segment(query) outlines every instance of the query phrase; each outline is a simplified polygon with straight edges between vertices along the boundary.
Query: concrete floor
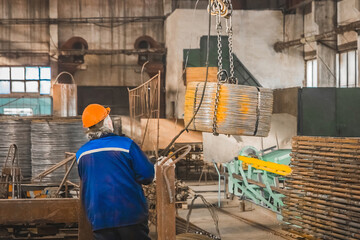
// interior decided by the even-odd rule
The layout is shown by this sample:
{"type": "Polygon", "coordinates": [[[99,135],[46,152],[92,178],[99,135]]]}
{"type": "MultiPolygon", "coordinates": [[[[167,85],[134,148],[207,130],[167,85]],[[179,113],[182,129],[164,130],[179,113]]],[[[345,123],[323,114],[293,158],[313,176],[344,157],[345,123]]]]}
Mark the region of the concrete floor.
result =
{"type": "MultiPolygon", "coordinates": [[[[219,221],[219,228],[222,240],[239,240],[243,239],[246,240],[250,239],[255,240],[278,240],[285,239],[280,236],[275,235],[272,233],[246,223],[224,213],[217,211],[219,221]]],[[[222,209],[233,214],[260,224],[277,231],[281,231],[280,223],[277,219],[276,214],[268,210],[246,201],[246,211],[241,213],[238,199],[234,198],[234,200],[225,200],[222,194],[222,209]]],[[[213,234],[216,234],[215,226],[212,218],[208,210],[204,206],[201,200],[197,199],[194,204],[190,220],[194,224],[213,234]]],[[[218,187],[215,182],[207,184],[199,184],[196,182],[192,183],[188,183],[189,187],[197,194],[203,195],[207,201],[217,206],[218,197],[217,192],[218,187]]],[[[186,219],[188,210],[178,209],[178,215],[186,219]]],[[[192,199],[188,199],[189,207],[192,199]]],[[[152,239],[156,239],[153,234],[152,239]]]]}

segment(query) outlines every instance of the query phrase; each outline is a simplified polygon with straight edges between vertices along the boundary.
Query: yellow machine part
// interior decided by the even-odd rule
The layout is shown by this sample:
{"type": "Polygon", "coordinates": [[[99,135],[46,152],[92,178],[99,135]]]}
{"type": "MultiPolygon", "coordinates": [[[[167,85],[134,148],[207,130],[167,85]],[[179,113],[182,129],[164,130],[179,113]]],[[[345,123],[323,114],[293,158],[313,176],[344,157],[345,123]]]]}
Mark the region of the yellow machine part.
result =
{"type": "Polygon", "coordinates": [[[270,162],[265,161],[254,158],[247,157],[243,156],[238,156],[238,160],[242,161],[242,162],[252,166],[253,167],[257,169],[263,170],[269,172],[284,176],[290,175],[292,171],[290,167],[286,165],[270,162]]]}

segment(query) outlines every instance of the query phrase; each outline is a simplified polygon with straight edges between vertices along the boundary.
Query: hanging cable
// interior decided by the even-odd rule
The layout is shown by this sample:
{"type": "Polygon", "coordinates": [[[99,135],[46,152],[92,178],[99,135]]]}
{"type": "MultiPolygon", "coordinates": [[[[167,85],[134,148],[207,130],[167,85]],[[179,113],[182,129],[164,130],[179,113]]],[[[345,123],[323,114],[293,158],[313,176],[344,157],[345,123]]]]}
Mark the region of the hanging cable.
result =
{"type": "MultiPolygon", "coordinates": [[[[166,156],[168,153],[171,147],[178,138],[186,131],[188,131],[188,128],[194,119],[200,108],[204,98],[205,92],[206,87],[208,79],[209,61],[209,56],[210,46],[209,48],[210,42],[211,20],[211,11],[209,11],[208,18],[208,32],[207,39],[206,58],[206,76],[203,89],[201,98],[198,106],[191,119],[185,127],[185,128],[180,131],[172,140],[169,144],[160,154],[160,156],[166,156]]],[[[209,7],[211,3],[211,0],[209,0],[209,7]]]]}

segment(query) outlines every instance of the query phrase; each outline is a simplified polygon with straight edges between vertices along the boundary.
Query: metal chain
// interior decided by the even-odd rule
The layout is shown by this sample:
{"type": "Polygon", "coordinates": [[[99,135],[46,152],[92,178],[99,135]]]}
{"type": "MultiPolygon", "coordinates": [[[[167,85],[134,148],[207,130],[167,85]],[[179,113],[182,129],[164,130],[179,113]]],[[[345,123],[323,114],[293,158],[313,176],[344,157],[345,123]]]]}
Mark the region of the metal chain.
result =
{"type": "Polygon", "coordinates": [[[219,135],[217,131],[217,111],[218,107],[219,99],[221,84],[221,78],[223,70],[222,67],[222,51],[221,32],[222,28],[221,23],[221,17],[220,4],[218,4],[217,7],[218,15],[217,13],[216,20],[217,37],[218,57],[218,70],[217,79],[218,77],[217,86],[214,107],[213,123],[213,127],[212,129],[213,135],[219,135]]]}
{"type": "Polygon", "coordinates": [[[229,19],[226,19],[227,31],[228,35],[229,53],[230,70],[230,74],[229,83],[235,83],[235,85],[237,81],[234,75],[234,66],[233,49],[233,37],[232,22],[232,18],[230,15],[229,19]]]}
{"type": "Polygon", "coordinates": [[[215,136],[219,135],[219,133],[217,131],[217,113],[219,100],[220,94],[221,83],[220,82],[218,78],[217,87],[215,99],[214,108],[213,125],[212,131],[215,136]]]}
{"type": "Polygon", "coordinates": [[[231,0],[221,0],[217,1],[212,1],[212,5],[208,8],[214,16],[216,13],[216,28],[217,32],[218,62],[217,86],[215,98],[214,109],[213,122],[213,126],[212,131],[214,135],[220,135],[217,131],[218,126],[217,125],[217,117],[218,107],[220,96],[220,91],[222,83],[229,81],[231,83],[236,83],[236,80],[234,76],[234,69],[232,37],[232,24],[231,19],[232,9],[231,0]],[[221,22],[221,17],[226,17],[226,23],[229,42],[229,47],[230,69],[230,80],[228,77],[226,70],[223,69],[222,60],[222,48],[221,33],[222,29],[221,22]]]}
{"type": "Polygon", "coordinates": [[[221,19],[220,15],[217,15],[216,17],[216,21],[217,37],[217,41],[218,63],[218,72],[221,72],[222,70],[222,49],[221,32],[222,30],[221,19]]]}

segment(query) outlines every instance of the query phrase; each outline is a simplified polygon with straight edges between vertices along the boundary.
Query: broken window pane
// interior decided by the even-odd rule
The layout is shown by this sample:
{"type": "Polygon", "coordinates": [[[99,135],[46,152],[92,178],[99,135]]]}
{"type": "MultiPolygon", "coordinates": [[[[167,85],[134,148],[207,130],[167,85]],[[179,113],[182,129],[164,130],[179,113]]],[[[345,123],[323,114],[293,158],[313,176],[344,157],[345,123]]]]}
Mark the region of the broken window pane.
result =
{"type": "Polygon", "coordinates": [[[38,81],[27,81],[26,84],[26,92],[31,93],[35,93],[39,92],[38,83],[38,81]]]}
{"type": "Polygon", "coordinates": [[[10,94],[10,81],[0,81],[0,94],[10,94]]]}
{"type": "Polygon", "coordinates": [[[38,80],[39,78],[39,68],[37,67],[26,67],[26,80],[38,80]]]}
{"type": "Polygon", "coordinates": [[[11,82],[12,86],[11,84],[12,88],[12,92],[25,92],[25,85],[23,81],[13,81],[11,82]]]}
{"type": "Polygon", "coordinates": [[[0,67],[0,80],[10,80],[10,68],[8,67],[0,67]]]}
{"type": "Polygon", "coordinates": [[[11,79],[14,80],[24,80],[25,78],[24,73],[25,75],[24,67],[11,67],[11,79]]]}
{"type": "Polygon", "coordinates": [[[52,81],[40,81],[40,94],[50,94],[51,82],[52,81]]]}

